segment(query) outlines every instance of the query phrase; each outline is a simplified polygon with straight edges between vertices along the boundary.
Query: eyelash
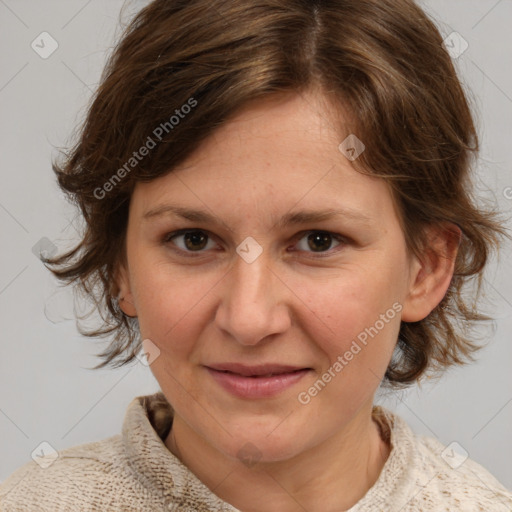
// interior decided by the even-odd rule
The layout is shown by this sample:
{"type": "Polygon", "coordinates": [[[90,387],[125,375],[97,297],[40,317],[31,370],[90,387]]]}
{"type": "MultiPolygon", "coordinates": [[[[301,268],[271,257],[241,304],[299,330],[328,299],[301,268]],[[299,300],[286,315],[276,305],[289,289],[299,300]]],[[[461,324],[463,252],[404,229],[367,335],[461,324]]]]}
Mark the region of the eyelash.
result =
{"type": "MultiPolygon", "coordinates": [[[[349,240],[345,237],[339,234],[323,230],[309,230],[298,233],[295,237],[298,243],[305,235],[313,233],[320,233],[330,235],[335,240],[339,242],[341,245],[323,252],[301,251],[313,254],[316,257],[324,257],[332,255],[340,246],[348,244],[349,240]]],[[[209,241],[215,238],[212,234],[205,230],[196,228],[191,228],[189,229],[183,229],[168,233],[163,237],[162,241],[163,245],[169,246],[172,241],[172,239],[187,233],[204,233],[209,237],[209,241]]],[[[203,250],[199,251],[187,251],[176,247],[175,244],[171,244],[170,248],[175,252],[186,257],[201,257],[206,251],[203,250]]]]}

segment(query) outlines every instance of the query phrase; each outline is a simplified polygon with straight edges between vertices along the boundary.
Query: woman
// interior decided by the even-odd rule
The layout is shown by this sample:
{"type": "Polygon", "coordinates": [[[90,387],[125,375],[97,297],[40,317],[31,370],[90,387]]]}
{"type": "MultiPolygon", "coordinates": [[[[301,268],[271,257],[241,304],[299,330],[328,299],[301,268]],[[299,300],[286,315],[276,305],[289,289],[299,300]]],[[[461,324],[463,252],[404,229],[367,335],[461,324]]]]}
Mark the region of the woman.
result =
{"type": "Polygon", "coordinates": [[[468,279],[481,278],[488,256],[506,230],[493,215],[471,201],[470,163],[479,146],[470,109],[438,30],[412,0],[262,0],[217,2],[156,0],[143,9],[131,23],[108,64],[78,142],[62,164],[54,166],[60,185],[79,206],[88,226],[78,247],[47,262],[56,276],[69,283],[78,282],[104,313],[104,324],[88,335],[113,337],[100,366],[127,364],[136,358],[142,344],[147,361],[161,388],[160,394],[135,398],[128,409],[121,434],[95,443],[78,446],[21,467],[1,486],[1,510],[99,510],[256,511],[510,510],[512,495],[488,471],[469,459],[463,460],[434,439],[417,437],[400,417],[372,403],[379,386],[403,387],[465,360],[478,348],[468,331],[456,327],[487,319],[473,310],[476,299],[462,294],[468,279]]]}

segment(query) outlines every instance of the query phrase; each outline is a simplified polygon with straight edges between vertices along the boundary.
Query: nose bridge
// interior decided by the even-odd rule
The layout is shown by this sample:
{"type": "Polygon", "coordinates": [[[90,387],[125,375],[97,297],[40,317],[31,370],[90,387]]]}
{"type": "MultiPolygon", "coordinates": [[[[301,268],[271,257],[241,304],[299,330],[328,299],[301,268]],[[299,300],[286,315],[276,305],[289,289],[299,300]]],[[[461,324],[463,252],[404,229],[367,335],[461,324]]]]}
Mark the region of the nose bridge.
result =
{"type": "MultiPolygon", "coordinates": [[[[253,345],[269,335],[281,332],[287,328],[289,321],[284,305],[280,303],[283,298],[280,282],[275,275],[270,259],[264,250],[260,255],[253,260],[244,257],[237,254],[222,294],[221,303],[217,312],[217,322],[220,327],[227,332],[241,344],[253,345]]],[[[243,249],[243,243],[239,249],[243,249]]]]}

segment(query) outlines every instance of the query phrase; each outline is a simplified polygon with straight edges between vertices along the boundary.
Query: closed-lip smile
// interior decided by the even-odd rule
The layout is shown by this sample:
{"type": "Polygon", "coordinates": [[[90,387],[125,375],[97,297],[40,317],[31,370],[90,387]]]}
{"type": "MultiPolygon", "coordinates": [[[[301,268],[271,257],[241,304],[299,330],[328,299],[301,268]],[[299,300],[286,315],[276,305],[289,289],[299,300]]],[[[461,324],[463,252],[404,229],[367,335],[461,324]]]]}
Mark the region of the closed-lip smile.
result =
{"type": "Polygon", "coordinates": [[[252,399],[272,397],[292,386],[300,380],[313,369],[308,367],[294,366],[271,363],[255,365],[247,365],[239,363],[220,363],[207,365],[206,368],[215,381],[219,384],[227,391],[240,398],[252,399]]]}

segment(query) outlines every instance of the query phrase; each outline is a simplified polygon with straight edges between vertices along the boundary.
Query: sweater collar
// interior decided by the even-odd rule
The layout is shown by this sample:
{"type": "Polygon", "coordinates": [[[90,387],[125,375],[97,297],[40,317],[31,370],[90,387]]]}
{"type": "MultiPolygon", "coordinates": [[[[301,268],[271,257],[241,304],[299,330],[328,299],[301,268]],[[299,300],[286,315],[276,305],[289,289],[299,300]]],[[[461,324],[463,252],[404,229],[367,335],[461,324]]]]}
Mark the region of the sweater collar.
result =
{"type": "MultiPolygon", "coordinates": [[[[199,512],[221,511],[226,512],[241,512],[217,496],[190,471],[166,446],[164,442],[171,428],[174,411],[161,392],[150,395],[137,397],[130,403],[125,416],[122,431],[122,439],[128,462],[141,484],[150,491],[162,497],[169,506],[178,506],[177,510],[193,510],[199,512]]],[[[397,503],[405,503],[411,492],[412,480],[407,478],[408,468],[415,467],[417,456],[414,447],[415,436],[403,419],[381,406],[374,406],[372,416],[379,426],[382,437],[390,443],[391,451],[377,481],[364,497],[347,512],[370,512],[384,510],[394,510],[397,503]]]]}
{"type": "Polygon", "coordinates": [[[137,478],[146,489],[164,499],[170,510],[206,512],[241,512],[235,508],[223,501],[213,493],[163,444],[172,423],[173,411],[162,392],[152,395],[136,397],[130,404],[125,415],[122,431],[122,439],[128,462],[137,478]]]}

